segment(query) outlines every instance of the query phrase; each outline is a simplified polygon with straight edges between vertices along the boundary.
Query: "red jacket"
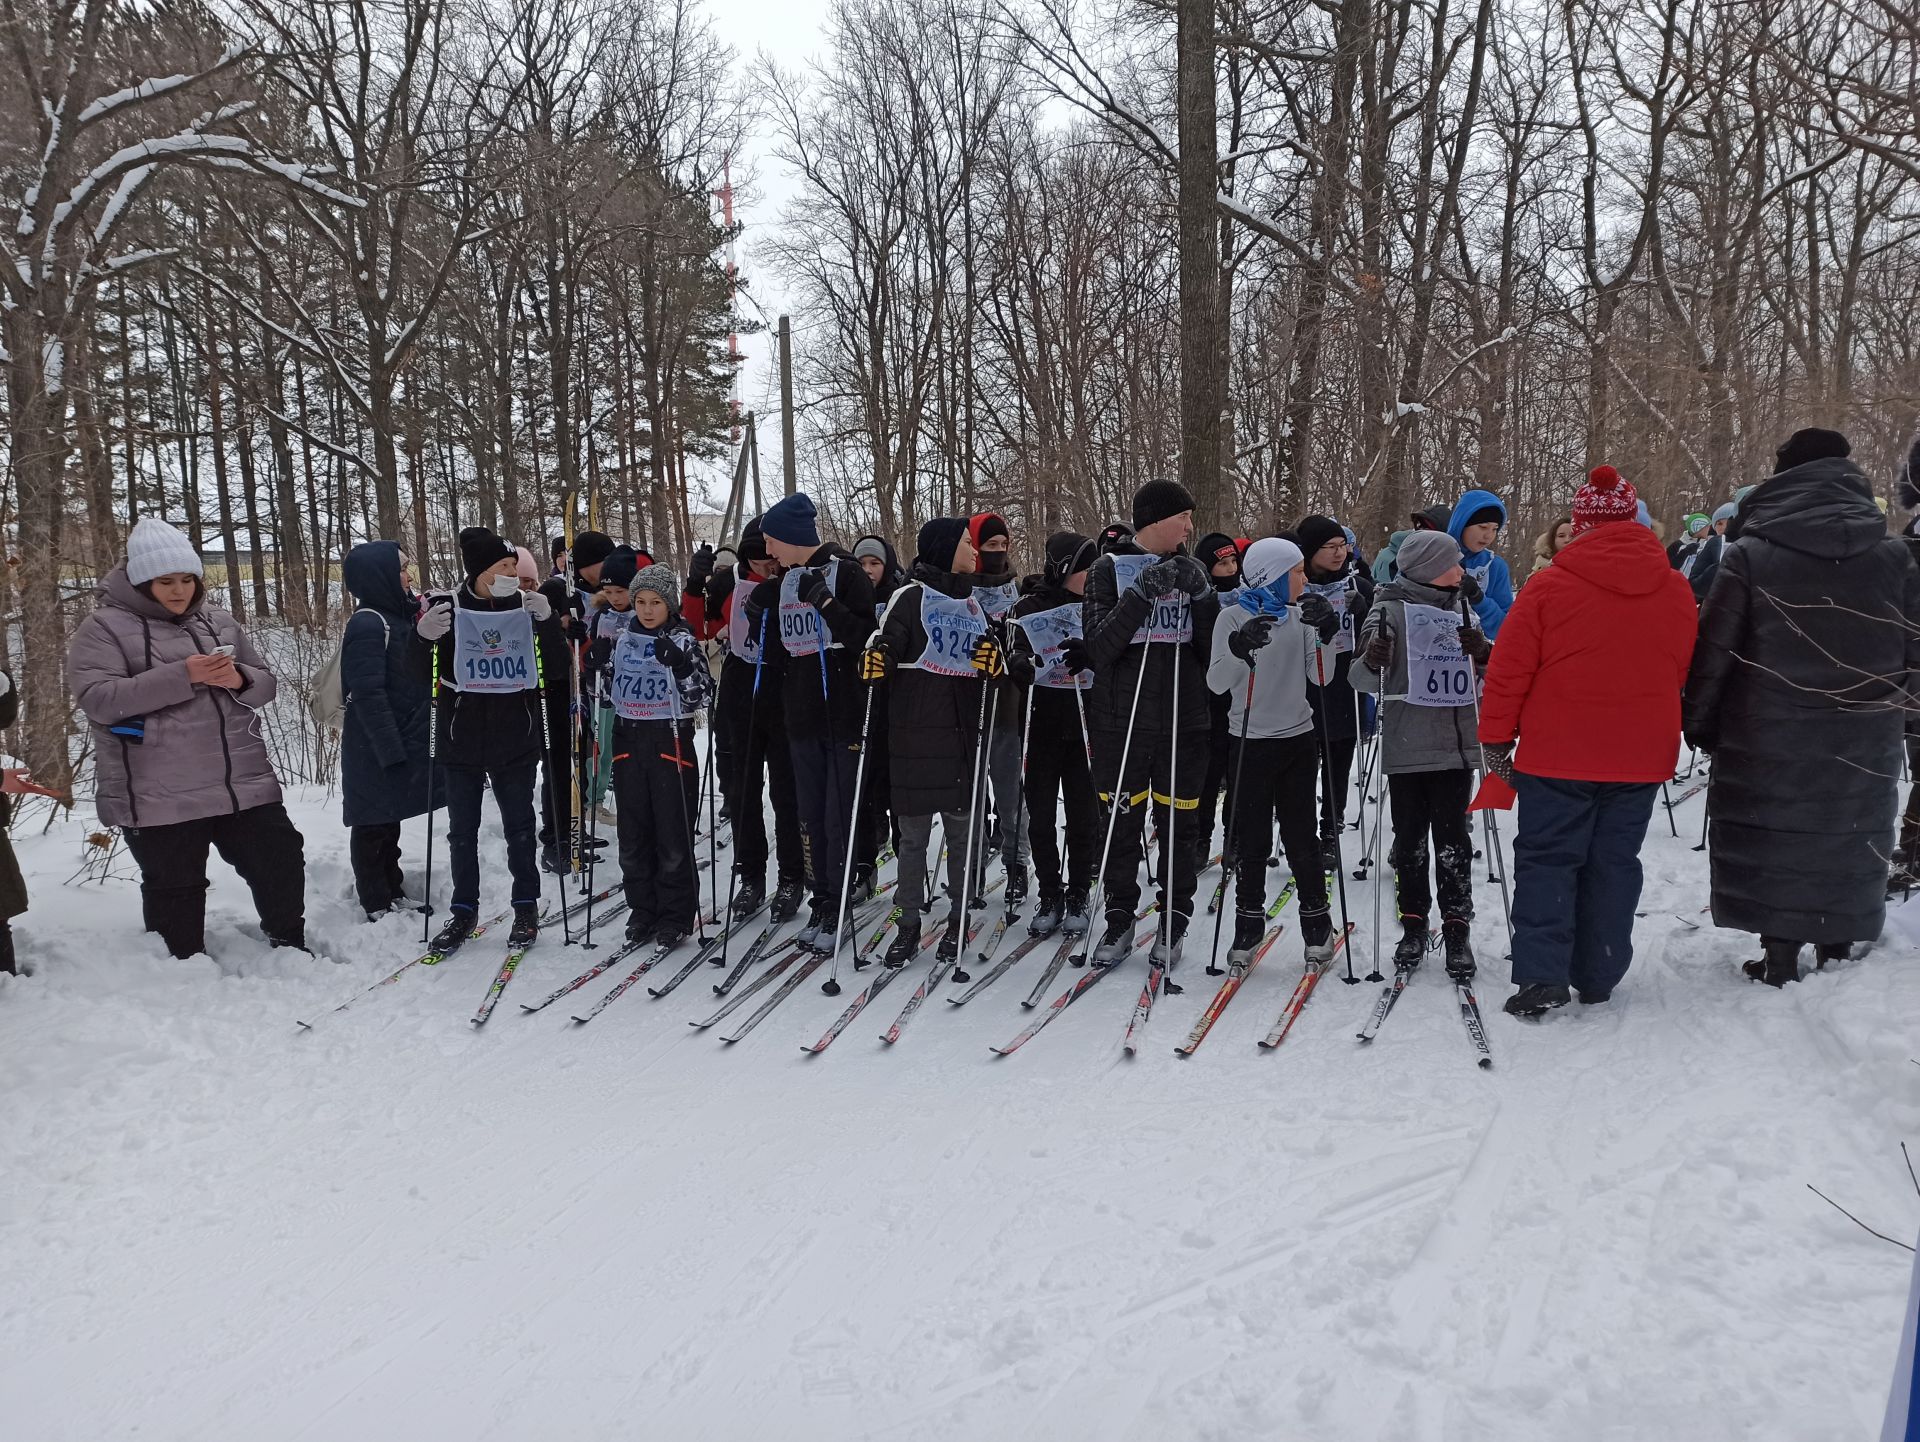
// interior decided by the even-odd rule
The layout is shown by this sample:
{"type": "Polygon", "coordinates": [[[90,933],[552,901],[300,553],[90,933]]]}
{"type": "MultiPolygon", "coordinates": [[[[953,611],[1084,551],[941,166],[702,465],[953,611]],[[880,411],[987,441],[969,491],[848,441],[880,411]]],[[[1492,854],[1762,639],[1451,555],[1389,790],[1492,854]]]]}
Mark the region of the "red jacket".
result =
{"type": "Polygon", "coordinates": [[[1682,692],[1695,640],[1697,617],[1689,584],[1673,568],[1653,531],[1635,522],[1614,522],[1589,532],[1558,552],[1551,567],[1530,577],[1507,616],[1489,663],[1481,709],[1479,741],[1490,745],[1518,739],[1515,769],[1537,776],[1596,782],[1659,782],[1672,776],[1680,745],[1682,692]]]}

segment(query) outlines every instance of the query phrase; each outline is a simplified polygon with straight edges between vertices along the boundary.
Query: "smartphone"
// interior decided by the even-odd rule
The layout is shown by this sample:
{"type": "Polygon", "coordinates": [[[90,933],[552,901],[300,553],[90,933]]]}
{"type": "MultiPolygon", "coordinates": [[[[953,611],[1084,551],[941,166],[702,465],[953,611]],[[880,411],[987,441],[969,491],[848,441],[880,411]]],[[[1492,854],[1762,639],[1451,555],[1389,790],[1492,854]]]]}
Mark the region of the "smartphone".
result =
{"type": "Polygon", "coordinates": [[[231,644],[217,645],[210,654],[225,656],[231,658],[235,653],[236,647],[231,644]]]}

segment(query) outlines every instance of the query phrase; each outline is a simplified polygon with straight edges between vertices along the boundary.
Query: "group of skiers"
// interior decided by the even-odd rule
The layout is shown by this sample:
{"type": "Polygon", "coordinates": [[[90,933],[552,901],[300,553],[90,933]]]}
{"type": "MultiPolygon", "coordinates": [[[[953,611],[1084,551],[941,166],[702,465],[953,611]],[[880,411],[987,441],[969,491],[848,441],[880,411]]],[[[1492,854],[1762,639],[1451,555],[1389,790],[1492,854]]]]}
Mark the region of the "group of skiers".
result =
{"type": "MultiPolygon", "coordinates": [[[[1308,968],[1325,967],[1350,932],[1339,847],[1358,746],[1373,745],[1393,825],[1394,965],[1408,972],[1435,946],[1455,981],[1475,975],[1472,806],[1503,803],[1489,774],[1515,790],[1512,1013],[1605,1001],[1628,967],[1645,828],[1685,737],[1714,761],[1709,799],[1715,921],[1762,935],[1754,977],[1781,985],[1807,943],[1829,958],[1880,931],[1920,606],[1920,574],[1836,432],[1804,430],[1781,447],[1776,470],[1668,552],[1627,481],[1603,465],[1580,488],[1546,559],[1517,593],[1498,545],[1508,514],[1485,489],[1415,515],[1368,566],[1341,522],[1320,515],[1254,540],[1194,535],[1194,498],[1169,479],[1141,486],[1125,525],[1045,536],[1029,574],[1014,570],[1022,539],[998,513],[929,519],[905,567],[885,537],[827,542],[810,498],[792,494],[748,524],[734,549],[701,548],[684,573],[592,530],[555,545],[551,569],[486,528],[461,532],[459,585],[421,598],[398,544],[355,546],[342,574],[358,605],[341,642],[343,799],[360,902],[370,917],[421,904],[401,884],[400,821],[445,805],[451,894],[434,948],[449,951],[481,924],[481,799],[491,789],[506,841],[514,944],[529,944],[541,921],[542,868],[570,872],[598,859],[577,818],[611,796],[629,939],[671,948],[699,925],[695,834],[703,796],[694,719],[711,710],[713,780],[733,828],[732,915],[807,913],[801,941],[830,951],[893,849],[902,918],[883,962],[898,967],[918,953],[943,845],[946,898],[939,952],[950,959],[997,856],[1011,913],[1031,899],[1030,930],[1082,935],[1095,966],[1118,965],[1132,949],[1146,864],[1156,893],[1155,964],[1176,964],[1218,823],[1235,916],[1228,963],[1243,962],[1266,928],[1276,830],[1308,968]]],[[[179,531],[146,518],[72,643],[69,676],[95,731],[96,805],[140,862],[146,924],[182,957],[204,947],[205,853],[215,846],[251,886],[269,943],[305,946],[301,838],[285,811],[254,713],[274,696],[275,678],[229,614],[207,604],[200,559],[179,531]]]]}

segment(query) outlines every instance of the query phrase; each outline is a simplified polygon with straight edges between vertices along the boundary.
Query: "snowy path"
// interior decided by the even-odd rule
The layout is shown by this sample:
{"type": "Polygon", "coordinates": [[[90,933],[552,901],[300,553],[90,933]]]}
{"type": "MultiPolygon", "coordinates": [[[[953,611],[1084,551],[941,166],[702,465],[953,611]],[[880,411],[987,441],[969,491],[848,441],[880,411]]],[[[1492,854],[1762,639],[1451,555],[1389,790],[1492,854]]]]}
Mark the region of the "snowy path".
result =
{"type": "Polygon", "coordinates": [[[19,839],[36,904],[19,934],[40,975],[0,987],[0,1432],[20,1441],[687,1438],[1342,1439],[1486,1442],[1864,1438],[1874,1434],[1897,1339],[1909,1258],[1863,1234],[1805,1190],[1810,1181],[1892,1235],[1911,1236],[1920,1213],[1897,1143],[1920,1138],[1920,916],[1902,916],[1874,956],[1777,995],[1734,976],[1744,938],[1680,925],[1706,901],[1696,796],[1679,811],[1683,841],[1654,837],[1635,968],[1612,1006],[1528,1026],[1506,1019],[1498,891],[1482,887],[1477,938],[1495,1070],[1480,1073],[1438,970],[1423,971],[1370,1049],[1352,1041],[1377,992],[1327,979],[1279,1052],[1255,1048],[1299,975],[1295,920],[1191,1061],[1171,1053],[1213,991],[1193,960],[1186,995],[1160,1001],[1138,1059],[1119,1052],[1138,981],[1101,985],[1014,1058],[987,1052],[1017,1032],[1045,947],[962,1011],[933,998],[896,1048],[876,1041],[912,989],[895,986],[821,1058],[801,1054],[843,1007],[810,983],[736,1048],[686,1025],[712,1007],[710,969],[661,1002],[637,987],[587,1028],[518,1010],[588,964],[549,933],[483,1032],[467,1026],[499,951],[487,941],[437,971],[419,970],[305,1036],[293,1027],[416,952],[417,922],[357,923],[334,805],[315,793],[294,806],[308,840],[312,935],[342,966],[262,953],[232,874],[215,866],[216,961],[172,962],[138,931],[134,883],[68,888],[82,829],[19,839]]]}

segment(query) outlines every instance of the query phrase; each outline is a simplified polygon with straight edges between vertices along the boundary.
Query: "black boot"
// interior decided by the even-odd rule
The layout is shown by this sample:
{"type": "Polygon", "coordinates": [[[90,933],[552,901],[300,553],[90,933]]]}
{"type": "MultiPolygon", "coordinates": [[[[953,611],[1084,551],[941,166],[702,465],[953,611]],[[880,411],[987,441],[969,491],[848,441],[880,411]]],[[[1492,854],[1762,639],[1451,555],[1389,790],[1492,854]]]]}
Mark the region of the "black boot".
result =
{"type": "Polygon", "coordinates": [[[1428,945],[1429,935],[1427,920],[1424,916],[1403,916],[1401,918],[1403,934],[1394,951],[1393,960],[1396,968],[1412,968],[1417,966],[1424,956],[1428,945]]]}
{"type": "Polygon", "coordinates": [[[732,915],[736,919],[744,919],[753,915],[765,904],[765,892],[764,883],[761,879],[741,877],[737,883],[732,915]]]}
{"type": "Polygon", "coordinates": [[[803,882],[782,880],[779,884],[772,899],[770,915],[773,922],[779,924],[792,919],[797,913],[806,893],[803,882]]]}
{"type": "Polygon", "coordinates": [[[1742,970],[1750,978],[1778,988],[1799,980],[1799,958],[1801,943],[1789,940],[1763,937],[1763,959],[1744,963],[1742,970]]]}
{"type": "Polygon", "coordinates": [[[513,907],[513,924],[508,936],[508,949],[521,949],[531,946],[537,937],[539,926],[539,910],[537,904],[532,902],[516,902],[513,907]]]}
{"type": "Polygon", "coordinates": [[[1323,967],[1330,963],[1333,957],[1332,935],[1333,931],[1330,911],[1307,912],[1302,910],[1300,921],[1305,963],[1323,967]]]}
{"type": "Polygon", "coordinates": [[[1006,871],[1006,883],[1005,890],[1006,906],[1010,911],[1018,907],[1028,896],[1028,873],[1025,867],[1010,864],[1006,871]]]}
{"type": "Polygon", "coordinates": [[[1034,914],[1029,923],[1029,932],[1031,936],[1042,937],[1050,935],[1059,929],[1063,919],[1063,898],[1058,889],[1043,885],[1038,892],[1034,914]]]}
{"type": "Polygon", "coordinates": [[[916,913],[903,913],[897,926],[894,939],[883,956],[883,965],[889,969],[898,969],[905,966],[921,949],[921,917],[916,913]]]}
{"type": "Polygon", "coordinates": [[[1476,972],[1476,961],[1470,942],[1470,921],[1451,917],[1443,920],[1443,936],[1445,951],[1445,966],[1449,977],[1456,982],[1471,982],[1476,972]]]}
{"type": "Polygon", "coordinates": [[[431,953],[442,957],[456,949],[471,936],[476,919],[473,909],[461,906],[454,906],[447,921],[429,944],[431,953]]]}
{"type": "Polygon", "coordinates": [[[964,940],[961,911],[957,908],[950,913],[935,955],[938,961],[947,962],[956,960],[964,940]]]}
{"type": "Polygon", "coordinates": [[[641,943],[650,939],[656,928],[654,922],[634,914],[630,914],[625,927],[625,939],[631,943],[641,943]]]}
{"type": "Polygon", "coordinates": [[[1508,1014],[1524,1018],[1538,1018],[1550,1010],[1567,1004],[1572,999],[1567,986],[1542,983],[1534,983],[1522,987],[1504,1003],[1504,1009],[1508,1014]]]}
{"type": "Polygon", "coordinates": [[[1233,939],[1228,956],[1229,968],[1244,968],[1263,939],[1265,924],[1264,913],[1257,911],[1237,911],[1233,939]]]}
{"type": "Polygon", "coordinates": [[[540,861],[542,869],[552,874],[561,875],[568,874],[571,869],[556,840],[542,843],[540,861]]]}
{"type": "Polygon", "coordinates": [[[816,951],[824,950],[820,943],[823,927],[827,925],[827,903],[817,899],[811,903],[807,919],[797,938],[800,945],[807,950],[816,951]]]}

